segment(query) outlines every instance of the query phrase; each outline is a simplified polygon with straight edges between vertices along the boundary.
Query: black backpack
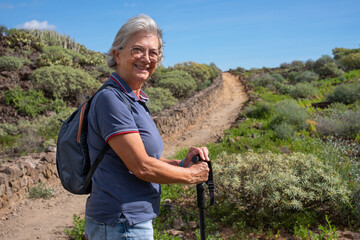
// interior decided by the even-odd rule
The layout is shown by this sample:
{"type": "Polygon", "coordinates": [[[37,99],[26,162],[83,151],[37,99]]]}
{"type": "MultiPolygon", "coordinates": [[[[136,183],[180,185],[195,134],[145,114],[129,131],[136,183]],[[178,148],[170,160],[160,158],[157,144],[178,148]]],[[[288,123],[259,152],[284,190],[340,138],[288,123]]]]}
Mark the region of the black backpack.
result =
{"type": "MultiPolygon", "coordinates": [[[[105,155],[105,153],[109,150],[110,146],[106,143],[104,147],[98,155],[93,165],[91,165],[87,143],[88,123],[88,114],[93,97],[102,90],[106,88],[115,88],[108,85],[104,85],[90,98],[86,101],[68,117],[65,121],[61,121],[62,125],[58,135],[56,157],[57,170],[63,187],[70,192],[76,194],[89,194],[91,191],[91,179],[93,174],[105,155]]],[[[131,111],[130,103],[121,93],[120,95],[131,111]]]]}

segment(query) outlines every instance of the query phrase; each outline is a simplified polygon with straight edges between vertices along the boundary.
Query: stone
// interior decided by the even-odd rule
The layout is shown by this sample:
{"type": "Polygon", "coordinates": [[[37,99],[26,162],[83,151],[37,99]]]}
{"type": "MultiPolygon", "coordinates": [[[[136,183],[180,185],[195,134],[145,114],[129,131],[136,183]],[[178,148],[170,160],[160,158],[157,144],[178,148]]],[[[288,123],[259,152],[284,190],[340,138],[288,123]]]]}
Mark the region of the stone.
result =
{"type": "Polygon", "coordinates": [[[178,230],[182,229],[185,225],[181,217],[177,217],[176,219],[175,217],[172,223],[172,227],[177,230],[178,230]]]}
{"type": "Polygon", "coordinates": [[[5,190],[6,188],[5,184],[0,184],[0,197],[4,195],[5,194],[5,190]]]}
{"type": "Polygon", "coordinates": [[[15,180],[14,180],[10,182],[9,183],[9,187],[11,187],[14,192],[17,192],[20,188],[20,184],[21,186],[19,179],[15,180]]]}
{"type": "Polygon", "coordinates": [[[184,237],[184,233],[185,232],[174,229],[169,229],[171,230],[167,230],[167,232],[168,234],[173,236],[177,236],[181,238],[184,237]]]}
{"type": "Polygon", "coordinates": [[[3,185],[8,186],[9,184],[9,176],[7,174],[0,172],[0,184],[5,184],[3,185]]]}
{"type": "Polygon", "coordinates": [[[55,163],[56,161],[56,157],[54,153],[55,152],[49,152],[45,154],[41,159],[41,161],[52,163],[55,163]]]}
{"type": "Polygon", "coordinates": [[[199,226],[198,225],[196,221],[189,221],[189,223],[188,224],[190,229],[195,229],[199,226]]]}
{"type": "Polygon", "coordinates": [[[21,170],[16,166],[6,166],[4,172],[5,173],[9,175],[9,181],[12,181],[17,179],[23,176],[23,174],[21,170]]]}

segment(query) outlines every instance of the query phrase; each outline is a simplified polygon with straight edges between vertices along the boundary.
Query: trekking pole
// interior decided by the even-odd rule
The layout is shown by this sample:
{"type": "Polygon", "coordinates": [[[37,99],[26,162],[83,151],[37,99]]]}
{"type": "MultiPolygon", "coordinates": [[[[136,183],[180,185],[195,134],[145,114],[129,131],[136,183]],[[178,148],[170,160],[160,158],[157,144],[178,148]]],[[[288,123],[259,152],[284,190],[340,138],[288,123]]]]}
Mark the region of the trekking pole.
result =
{"type": "MultiPolygon", "coordinates": [[[[211,163],[209,160],[207,163],[210,170],[208,180],[204,183],[199,184],[198,183],[196,187],[197,189],[197,205],[199,209],[200,227],[200,232],[201,240],[205,240],[206,239],[205,234],[205,221],[204,214],[205,204],[204,187],[205,183],[207,184],[209,189],[210,201],[210,205],[214,205],[214,186],[213,175],[211,163]]],[[[199,155],[197,155],[192,158],[192,162],[195,163],[202,161],[199,155]]]]}

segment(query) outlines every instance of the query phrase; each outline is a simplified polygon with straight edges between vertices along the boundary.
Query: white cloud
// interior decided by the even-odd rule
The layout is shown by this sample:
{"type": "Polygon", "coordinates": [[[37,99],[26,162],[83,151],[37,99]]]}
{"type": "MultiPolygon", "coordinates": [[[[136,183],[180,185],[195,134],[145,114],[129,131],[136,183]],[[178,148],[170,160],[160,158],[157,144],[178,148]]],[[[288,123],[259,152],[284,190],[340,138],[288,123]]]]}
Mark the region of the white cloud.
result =
{"type": "Polygon", "coordinates": [[[17,26],[17,28],[26,29],[38,29],[42,30],[46,29],[50,29],[52,30],[56,28],[56,26],[55,25],[51,25],[46,21],[40,22],[36,20],[32,20],[32,21],[25,22],[24,24],[17,26]]]}

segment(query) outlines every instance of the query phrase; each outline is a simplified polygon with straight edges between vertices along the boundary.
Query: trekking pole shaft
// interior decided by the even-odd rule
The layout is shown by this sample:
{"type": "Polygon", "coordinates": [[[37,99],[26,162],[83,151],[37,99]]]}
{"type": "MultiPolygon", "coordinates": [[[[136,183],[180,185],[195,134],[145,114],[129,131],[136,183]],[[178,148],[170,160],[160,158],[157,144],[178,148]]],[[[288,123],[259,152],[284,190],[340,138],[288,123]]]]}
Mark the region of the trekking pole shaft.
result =
{"type": "Polygon", "coordinates": [[[199,212],[200,224],[200,236],[201,238],[199,239],[204,240],[206,239],[205,236],[205,223],[204,214],[204,210],[203,208],[199,208],[199,212]]]}
{"type": "Polygon", "coordinates": [[[205,204],[204,191],[204,187],[203,183],[201,184],[197,184],[197,199],[199,211],[200,227],[200,232],[201,240],[205,240],[205,225],[204,212],[205,204]]]}

